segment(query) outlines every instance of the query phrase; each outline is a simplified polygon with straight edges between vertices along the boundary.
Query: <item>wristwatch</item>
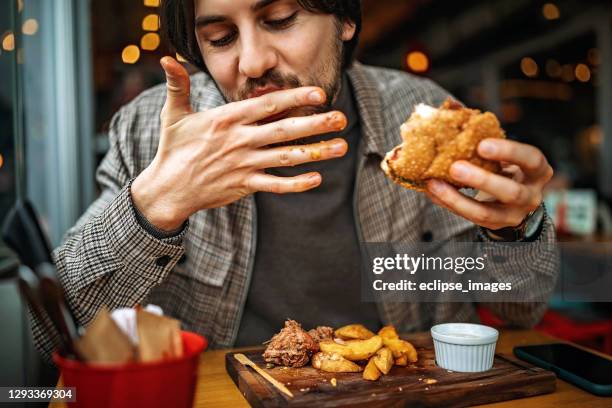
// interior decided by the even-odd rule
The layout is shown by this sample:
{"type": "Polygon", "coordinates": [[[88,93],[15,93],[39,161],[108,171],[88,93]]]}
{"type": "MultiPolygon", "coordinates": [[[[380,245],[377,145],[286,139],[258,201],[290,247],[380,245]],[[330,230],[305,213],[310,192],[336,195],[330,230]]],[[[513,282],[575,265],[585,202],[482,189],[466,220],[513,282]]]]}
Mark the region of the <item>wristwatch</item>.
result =
{"type": "Polygon", "coordinates": [[[539,235],[543,222],[545,214],[545,209],[542,203],[538,208],[528,214],[522,222],[517,227],[508,227],[496,230],[491,230],[486,228],[482,228],[484,235],[491,240],[502,242],[510,242],[531,241],[539,235]]]}

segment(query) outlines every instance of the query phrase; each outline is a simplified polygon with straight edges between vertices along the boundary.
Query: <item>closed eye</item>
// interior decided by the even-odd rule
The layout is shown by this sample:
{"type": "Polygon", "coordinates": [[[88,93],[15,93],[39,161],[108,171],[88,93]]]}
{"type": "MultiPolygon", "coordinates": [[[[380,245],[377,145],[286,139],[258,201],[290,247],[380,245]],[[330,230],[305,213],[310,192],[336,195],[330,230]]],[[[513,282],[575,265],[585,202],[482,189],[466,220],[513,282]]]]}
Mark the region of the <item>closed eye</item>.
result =
{"type": "Polygon", "coordinates": [[[214,47],[223,47],[228,45],[234,40],[237,35],[237,31],[233,31],[233,32],[217,40],[210,40],[209,43],[214,47]]]}
{"type": "MultiPolygon", "coordinates": [[[[291,26],[295,21],[297,17],[299,11],[295,11],[294,13],[285,18],[280,19],[268,20],[264,20],[263,23],[269,27],[274,30],[282,30],[287,28],[291,26]]],[[[232,31],[231,33],[219,39],[209,41],[210,45],[214,47],[221,48],[226,46],[232,43],[236,38],[238,34],[237,31],[232,31]]]]}
{"type": "Polygon", "coordinates": [[[283,29],[289,27],[295,20],[297,16],[298,12],[299,11],[295,11],[294,13],[287,17],[282,19],[270,20],[265,20],[264,23],[270,27],[274,29],[283,29]]]}

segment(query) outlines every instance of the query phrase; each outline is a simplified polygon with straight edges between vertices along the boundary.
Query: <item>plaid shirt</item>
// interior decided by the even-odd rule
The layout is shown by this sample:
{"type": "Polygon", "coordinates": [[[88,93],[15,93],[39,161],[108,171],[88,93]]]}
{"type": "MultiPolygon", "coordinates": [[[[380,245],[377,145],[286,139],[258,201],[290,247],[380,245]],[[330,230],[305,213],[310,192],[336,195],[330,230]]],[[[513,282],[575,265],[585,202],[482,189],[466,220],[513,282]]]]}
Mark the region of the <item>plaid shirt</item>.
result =
{"type": "MultiPolygon", "coordinates": [[[[248,290],[256,245],[256,222],[254,196],[249,196],[222,208],[199,211],[190,217],[188,226],[176,237],[157,239],[146,231],[137,220],[130,194],[130,182],[152,161],[158,146],[160,130],[160,112],[166,97],[165,85],[159,85],[143,93],[113,116],[109,134],[111,148],[96,172],[102,193],[65,237],[65,241],[54,253],[61,282],[66,289],[68,300],[81,324],[88,325],[103,304],[111,309],[149,303],[160,305],[167,314],[181,320],[184,328],[206,335],[213,347],[231,347],[235,341],[248,290]]],[[[420,242],[424,233],[432,234],[434,241],[477,241],[478,229],[475,225],[430,202],[425,195],[402,188],[390,182],[378,166],[385,153],[400,142],[399,127],[409,115],[414,105],[421,102],[438,106],[449,94],[429,80],[392,70],[370,67],[356,63],[348,72],[361,121],[362,137],[359,150],[354,201],[357,231],[361,242],[420,242]]],[[[441,321],[478,321],[474,303],[416,303],[378,303],[381,322],[394,324],[400,332],[424,330],[441,321]]],[[[495,250],[505,252],[510,261],[490,272],[526,291],[536,282],[552,291],[558,270],[558,254],[535,247],[518,256],[509,248],[495,250]]],[[[530,327],[538,321],[546,307],[544,303],[491,303],[487,307],[510,324],[530,327]]],[[[201,72],[191,77],[191,101],[195,110],[216,107],[226,103],[210,77],[201,72]]],[[[34,337],[39,348],[47,357],[53,346],[53,339],[44,338],[39,322],[33,321],[34,337]]],[[[539,242],[554,242],[554,231],[547,217],[539,242]]]]}

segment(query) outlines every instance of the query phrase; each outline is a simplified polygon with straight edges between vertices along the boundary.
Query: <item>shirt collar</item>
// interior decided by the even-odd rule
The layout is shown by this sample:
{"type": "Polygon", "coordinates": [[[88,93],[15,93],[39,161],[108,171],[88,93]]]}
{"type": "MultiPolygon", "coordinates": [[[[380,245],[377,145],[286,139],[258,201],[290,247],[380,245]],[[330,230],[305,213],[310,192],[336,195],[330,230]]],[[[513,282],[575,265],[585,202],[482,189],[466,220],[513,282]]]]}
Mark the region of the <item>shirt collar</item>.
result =
{"type": "Polygon", "coordinates": [[[387,140],[382,117],[382,109],[379,91],[376,86],[376,82],[366,70],[363,65],[355,61],[350,69],[346,70],[351,83],[353,91],[353,95],[356,102],[362,130],[362,141],[365,155],[376,154],[383,158],[387,151],[393,149],[393,142],[387,140]]]}

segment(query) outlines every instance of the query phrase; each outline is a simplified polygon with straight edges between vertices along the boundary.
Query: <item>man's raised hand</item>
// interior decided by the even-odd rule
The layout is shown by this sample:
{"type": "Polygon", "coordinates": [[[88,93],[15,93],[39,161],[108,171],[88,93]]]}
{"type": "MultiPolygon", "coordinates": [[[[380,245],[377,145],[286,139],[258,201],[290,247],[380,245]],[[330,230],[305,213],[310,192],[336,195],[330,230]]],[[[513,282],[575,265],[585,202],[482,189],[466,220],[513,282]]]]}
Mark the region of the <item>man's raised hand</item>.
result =
{"type": "Polygon", "coordinates": [[[187,70],[171,57],[164,57],[161,62],[167,81],[167,98],[161,113],[160,141],[156,155],[151,163],[133,182],[131,192],[134,204],[153,225],[164,230],[176,229],[191,215],[197,211],[227,205],[247,195],[260,191],[278,193],[291,193],[307,191],[321,184],[321,175],[313,172],[291,177],[277,177],[265,173],[265,168],[293,166],[305,163],[331,159],[344,156],[348,148],[345,140],[340,138],[316,144],[269,147],[310,136],[340,131],[346,127],[347,120],[343,112],[335,111],[303,117],[292,117],[261,125],[256,124],[269,116],[302,106],[322,105],[326,98],[323,90],[317,87],[306,87],[283,90],[246,100],[228,104],[202,112],[194,112],[190,103],[190,83],[187,70]]]}

